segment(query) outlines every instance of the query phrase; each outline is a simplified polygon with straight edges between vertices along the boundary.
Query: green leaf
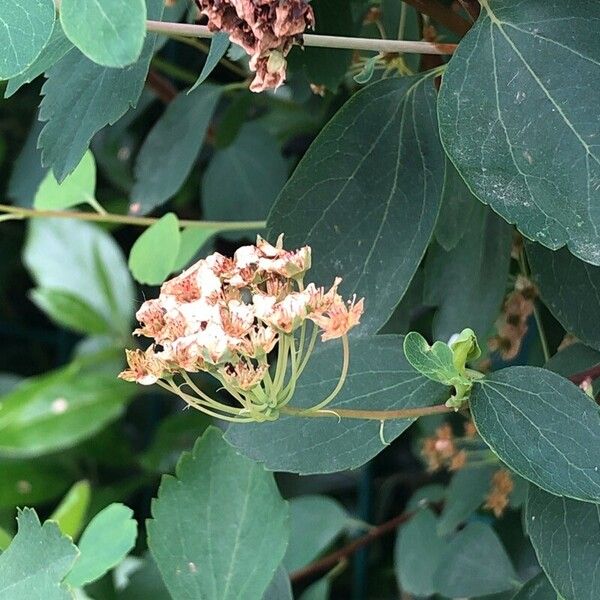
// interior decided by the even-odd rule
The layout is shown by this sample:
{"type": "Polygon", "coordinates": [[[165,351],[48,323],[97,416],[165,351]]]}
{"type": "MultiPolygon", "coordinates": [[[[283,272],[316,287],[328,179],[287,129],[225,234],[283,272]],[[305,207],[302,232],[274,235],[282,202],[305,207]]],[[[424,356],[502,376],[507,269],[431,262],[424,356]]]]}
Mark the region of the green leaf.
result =
{"type": "Polygon", "coordinates": [[[271,238],[285,232],[288,246],[294,248],[308,243],[313,249],[314,265],[310,275],[316,283],[330,286],[335,276],[343,276],[342,292],[346,295],[364,296],[366,309],[357,332],[359,336],[374,333],[387,321],[406,290],[420,262],[431,237],[438,210],[444,175],[444,158],[439,141],[435,113],[436,94],[430,73],[423,76],[384,79],[368,86],[352,97],[321,132],[299,165],[273,207],[268,222],[271,238]]]}
{"type": "Polygon", "coordinates": [[[2,528],[0,528],[0,552],[4,552],[9,546],[13,538],[11,534],[10,534],[2,528]]]}
{"type": "Polygon", "coordinates": [[[110,332],[111,325],[90,306],[80,298],[71,293],[58,290],[40,288],[31,291],[30,296],[32,301],[57,324],[85,334],[101,334],[110,332]]]}
{"type": "Polygon", "coordinates": [[[441,557],[447,544],[437,533],[436,517],[430,509],[423,509],[401,528],[397,536],[394,553],[394,562],[396,576],[403,592],[418,596],[429,596],[434,594],[436,590],[433,581],[434,575],[438,568],[441,557]]]}
{"type": "MultiPolygon", "coordinates": [[[[103,67],[91,61],[75,48],[70,51],[53,67],[47,72],[48,79],[42,89],[43,99],[40,105],[39,120],[46,122],[37,143],[42,149],[43,165],[51,167],[58,181],[62,181],[77,166],[87,149],[94,134],[107,125],[115,123],[131,108],[136,106],[144,86],[156,38],[156,34],[148,34],[141,55],[137,62],[123,69],[103,67]]],[[[160,20],[164,6],[164,0],[147,0],[148,19],[160,20]]]]}
{"type": "Polygon", "coordinates": [[[173,268],[173,272],[182,270],[195,258],[199,251],[219,230],[215,229],[209,229],[194,227],[190,227],[180,231],[180,240],[179,251],[173,268]]]}
{"type": "Polygon", "coordinates": [[[62,0],[60,7],[60,19],[66,36],[90,59],[100,65],[108,67],[124,67],[136,61],[141,54],[146,32],[146,5],[144,0],[129,0],[125,3],[120,0],[62,0]]]}
{"type": "Polygon", "coordinates": [[[307,565],[329,546],[344,529],[348,523],[349,517],[345,509],[335,500],[326,496],[308,495],[295,498],[290,501],[290,521],[291,525],[290,542],[283,563],[287,571],[291,572],[307,565]]]}
{"type": "Polygon", "coordinates": [[[469,467],[461,470],[454,474],[448,488],[443,510],[438,520],[438,534],[442,536],[450,534],[475,511],[482,505],[490,489],[492,476],[494,472],[494,467],[483,466],[485,467],[469,467]]]}
{"type": "Polygon", "coordinates": [[[125,589],[120,591],[118,595],[118,600],[173,600],[166,588],[155,562],[149,552],[144,557],[144,563],[141,568],[133,573],[129,579],[129,583],[125,589]]]}
{"type": "Polygon", "coordinates": [[[580,343],[574,343],[561,350],[551,357],[543,367],[563,376],[567,377],[583,371],[600,364],[600,352],[590,348],[580,343]]]}
{"type": "Polygon", "coordinates": [[[263,595],[262,600],[293,600],[291,584],[289,577],[285,569],[280,566],[275,573],[274,577],[263,595]]]}
{"type": "Polygon", "coordinates": [[[80,587],[98,579],[122,561],[129,551],[134,547],[137,535],[137,523],[133,517],[133,511],[122,504],[115,503],[110,505],[95,516],[90,522],[83,533],[79,543],[80,556],[66,578],[65,582],[74,587],[80,587]]]}
{"type": "Polygon", "coordinates": [[[179,222],[176,215],[172,213],[168,213],[143,232],[132,247],[129,258],[129,267],[134,277],[138,282],[151,285],[157,285],[163,282],[174,269],[179,252],[181,237],[179,230],[179,222]]]}
{"type": "Polygon", "coordinates": [[[262,597],[283,557],[288,539],[288,507],[279,494],[272,474],[265,471],[264,467],[239,455],[224,442],[218,429],[211,427],[199,439],[192,453],[184,453],[178,465],[176,478],[169,476],[163,477],[158,495],[152,506],[153,519],[147,522],[149,547],[174,600],[186,598],[209,598],[216,600],[262,597]]]}
{"type": "Polygon", "coordinates": [[[455,248],[469,229],[472,213],[479,203],[470,191],[450,161],[446,158],[446,168],[441,207],[435,229],[435,238],[438,244],[447,252],[455,248]]]}
{"type": "Polygon", "coordinates": [[[326,577],[325,577],[307,587],[300,596],[299,600],[327,600],[329,597],[331,585],[330,580],[326,577]]]}
{"type": "Polygon", "coordinates": [[[374,72],[375,67],[379,59],[379,55],[376,55],[366,60],[362,69],[358,74],[354,76],[354,80],[358,83],[362,85],[368,83],[372,79],[374,72]]]}
{"type": "Polygon", "coordinates": [[[49,502],[60,496],[67,489],[72,476],[68,469],[58,460],[40,459],[34,461],[28,460],[22,461],[4,459],[0,461],[0,471],[2,475],[0,482],[0,508],[12,509],[16,506],[30,506],[49,502]]]}
{"type": "Polygon", "coordinates": [[[600,407],[573,383],[545,369],[534,367],[511,367],[494,373],[475,384],[471,398],[471,413],[480,435],[505,464],[520,475],[551,493],[591,502],[600,501],[600,472],[598,466],[600,451],[600,407]]]}
{"type": "Polygon", "coordinates": [[[73,46],[64,33],[59,21],[56,21],[50,39],[39,55],[31,65],[23,72],[9,80],[4,95],[5,98],[9,98],[24,85],[31,82],[51,67],[63,57],[73,46]]]}
{"type": "Polygon", "coordinates": [[[0,409],[0,457],[34,457],[71,447],[95,433],[120,415],[126,403],[134,391],[130,385],[117,379],[114,373],[109,374],[84,368],[81,363],[72,363],[65,368],[25,380],[14,391],[3,397],[0,409]]]}
{"type": "Polygon", "coordinates": [[[501,592],[519,586],[517,576],[502,544],[492,528],[482,523],[469,523],[466,527],[455,535],[445,547],[439,560],[439,566],[434,576],[434,587],[440,594],[453,598],[480,596],[501,592]]]}
{"type": "Polygon", "coordinates": [[[17,513],[18,532],[7,550],[0,555],[0,598],[8,600],[30,600],[41,598],[48,600],[69,600],[73,597],[61,583],[77,557],[78,553],[77,549],[67,537],[63,536],[55,523],[46,522],[42,527],[34,510],[26,509],[17,513]]]}
{"type": "MultiPolygon", "coordinates": [[[[380,436],[381,424],[377,420],[345,419],[338,420],[333,413],[330,418],[314,418],[281,415],[277,421],[254,424],[230,425],[224,438],[247,456],[265,463],[269,469],[304,474],[327,473],[357,468],[367,462],[385,448],[380,436]]],[[[444,401],[449,394],[446,388],[419,375],[406,361],[402,348],[402,336],[387,335],[352,339],[350,343],[350,358],[349,375],[340,393],[326,409],[334,411],[338,408],[372,410],[391,410],[429,406],[444,401]]],[[[328,343],[317,347],[298,383],[291,405],[300,408],[308,408],[329,394],[336,385],[341,367],[341,349],[337,343],[328,343]]],[[[396,419],[385,422],[382,432],[387,445],[413,424],[415,419],[396,419]]]]}
{"type": "Polygon", "coordinates": [[[205,172],[202,189],[203,214],[207,220],[259,220],[266,219],[270,209],[287,180],[288,166],[282,155],[277,142],[260,124],[252,122],[243,126],[238,136],[229,146],[216,152],[205,172]]]}
{"type": "MultiPolygon", "coordinates": [[[[76,220],[64,219],[35,219],[30,222],[24,257],[24,261],[39,288],[72,295],[109,323],[113,332],[123,335],[129,332],[134,309],[134,293],[132,281],[120,248],[108,233],[96,226],[76,220]]],[[[63,322],[74,320],[70,317],[63,316],[63,322]]],[[[56,307],[56,302],[51,306],[56,307]]]]}
{"type": "Polygon", "coordinates": [[[600,597],[600,580],[595,575],[600,567],[600,506],[588,503],[553,496],[534,486],[530,486],[526,508],[526,527],[540,563],[552,584],[565,600],[594,600],[600,597]]]}
{"type": "Polygon", "coordinates": [[[477,202],[467,223],[467,231],[453,250],[447,252],[435,243],[428,251],[425,268],[424,303],[437,308],[433,323],[433,338],[446,339],[466,327],[473,329],[478,337],[485,339],[500,311],[506,287],[509,272],[512,240],[512,229],[490,210],[477,202]]]}
{"type": "Polygon", "coordinates": [[[73,172],[62,181],[61,185],[57,182],[52,172],[48,172],[46,176],[40,185],[34,199],[34,207],[43,210],[63,210],[81,204],[88,203],[93,206],[97,204],[95,200],[96,174],[96,164],[92,152],[88,150],[84,155],[80,162],[73,172]]]}
{"type": "Polygon", "coordinates": [[[8,2],[3,2],[0,8],[0,46],[3,50],[0,60],[0,79],[9,79],[25,71],[36,59],[50,38],[53,30],[55,18],[55,8],[53,0],[12,0],[8,2]]]}
{"type": "Polygon", "coordinates": [[[600,264],[600,214],[595,208],[600,201],[600,188],[593,183],[600,177],[600,153],[596,142],[597,126],[588,116],[596,111],[600,57],[600,46],[593,34],[600,16],[598,5],[594,0],[570,2],[483,0],[480,17],[455,52],[444,75],[438,106],[442,140],[451,160],[476,196],[517,227],[525,236],[555,250],[567,244],[576,256],[593,264],[600,264]]]}
{"type": "Polygon", "coordinates": [[[541,573],[524,585],[522,589],[514,596],[512,600],[554,600],[556,596],[556,593],[552,586],[544,574],[545,573],[541,573]]]}
{"type": "Polygon", "coordinates": [[[542,299],[556,318],[567,331],[574,334],[584,343],[600,351],[600,305],[598,301],[600,294],[600,267],[595,267],[574,257],[567,249],[552,252],[536,244],[527,244],[526,249],[532,273],[532,278],[539,288],[542,299]]]}
{"type": "Polygon", "coordinates": [[[431,347],[422,335],[416,332],[409,332],[404,339],[404,352],[407,360],[415,369],[429,379],[448,385],[468,385],[469,381],[457,368],[454,362],[454,353],[448,344],[437,340],[431,347]]]}
{"type": "Polygon", "coordinates": [[[88,481],[83,480],[74,484],[48,519],[57,523],[62,533],[76,539],[81,531],[89,508],[91,497],[91,487],[88,481]]]}
{"type": "Polygon", "coordinates": [[[440,503],[444,501],[446,494],[446,487],[440,484],[429,484],[417,489],[413,495],[411,496],[406,508],[409,511],[413,511],[433,503],[440,503]]]}
{"type": "Polygon", "coordinates": [[[184,411],[168,417],[160,422],[151,445],[139,459],[145,469],[160,473],[173,472],[179,457],[184,450],[191,450],[198,437],[210,423],[210,418],[198,411],[184,411]]]}
{"type": "Polygon", "coordinates": [[[166,202],[177,193],[189,174],[196,160],[202,145],[215,108],[221,93],[221,88],[210,84],[205,84],[190,94],[180,93],[168,107],[147,136],[137,157],[135,168],[136,183],[132,189],[130,207],[131,212],[144,214],[166,202]]]}
{"type": "Polygon", "coordinates": [[[224,56],[230,45],[229,37],[227,33],[221,31],[214,34],[211,40],[208,54],[205,63],[197,80],[188,93],[189,94],[204,82],[209,76],[224,56]]]}

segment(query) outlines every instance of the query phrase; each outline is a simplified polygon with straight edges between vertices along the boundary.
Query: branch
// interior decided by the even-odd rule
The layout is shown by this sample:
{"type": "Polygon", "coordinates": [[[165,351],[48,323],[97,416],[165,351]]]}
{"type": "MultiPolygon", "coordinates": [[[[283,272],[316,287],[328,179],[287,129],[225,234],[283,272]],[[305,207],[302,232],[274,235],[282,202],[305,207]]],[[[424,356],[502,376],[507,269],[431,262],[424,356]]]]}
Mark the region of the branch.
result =
{"type": "Polygon", "coordinates": [[[327,555],[321,559],[300,569],[293,571],[290,575],[291,582],[295,583],[308,577],[321,573],[330,569],[368,544],[388,533],[394,530],[400,525],[411,519],[415,514],[415,512],[407,512],[401,514],[390,520],[372,529],[366,534],[356,539],[340,549],[327,555]]]}
{"type": "Polygon", "coordinates": [[[444,6],[435,0],[402,0],[412,6],[421,13],[429,16],[456,34],[462,36],[466,34],[472,25],[449,8],[444,6]]]}
{"type": "MultiPolygon", "coordinates": [[[[0,204],[0,212],[11,216],[16,219],[23,218],[67,218],[87,221],[113,223],[146,227],[153,225],[159,219],[150,217],[139,217],[127,215],[108,214],[101,214],[89,212],[42,210],[32,209],[0,204]]],[[[222,231],[241,230],[252,230],[265,228],[266,223],[262,221],[243,221],[239,222],[225,221],[208,221],[186,220],[179,220],[180,226],[186,228],[211,229],[222,231]]]]}
{"type": "MultiPolygon", "coordinates": [[[[456,48],[456,44],[442,44],[430,42],[416,41],[390,40],[336,36],[305,34],[303,38],[303,45],[309,47],[316,47],[376,51],[384,53],[411,53],[445,55],[452,54],[456,48]]],[[[205,26],[190,24],[153,21],[149,20],[147,24],[148,31],[155,32],[171,36],[181,36],[201,38],[210,38],[214,34],[205,26]]],[[[468,29],[469,24],[457,15],[455,17],[466,24],[468,29]]]]}

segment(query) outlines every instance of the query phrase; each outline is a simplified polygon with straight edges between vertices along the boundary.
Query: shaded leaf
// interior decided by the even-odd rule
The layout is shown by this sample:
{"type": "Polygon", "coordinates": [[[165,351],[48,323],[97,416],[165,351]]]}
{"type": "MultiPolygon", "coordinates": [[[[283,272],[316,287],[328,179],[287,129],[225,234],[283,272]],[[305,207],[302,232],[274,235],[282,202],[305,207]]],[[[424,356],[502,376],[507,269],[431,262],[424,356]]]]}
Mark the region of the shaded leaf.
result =
{"type": "Polygon", "coordinates": [[[466,527],[455,535],[445,547],[439,559],[439,566],[434,576],[434,587],[440,594],[453,598],[480,596],[501,592],[519,586],[517,576],[503,546],[492,528],[482,523],[469,523],[466,527]]]}
{"type": "Polygon", "coordinates": [[[0,555],[0,597],[7,600],[70,600],[72,596],[61,582],[78,556],[78,551],[68,538],[62,535],[55,523],[46,522],[42,527],[34,510],[26,509],[17,514],[18,532],[7,550],[0,555]]]}
{"type": "Polygon", "coordinates": [[[394,565],[396,576],[401,587],[404,592],[418,596],[430,596],[436,592],[433,577],[438,568],[441,557],[447,544],[437,533],[436,517],[430,509],[423,509],[401,528],[397,536],[394,553],[394,565]]]}
{"type": "Polygon", "coordinates": [[[273,579],[266,590],[261,600],[293,600],[291,584],[289,577],[285,569],[280,566],[276,571],[273,579]]]}
{"type": "Polygon", "coordinates": [[[217,600],[262,597],[283,557],[289,536],[287,504],[281,499],[272,474],[266,472],[262,466],[239,455],[224,442],[218,429],[211,427],[199,439],[192,453],[184,453],[178,465],[176,478],[169,476],[163,477],[158,495],[152,506],[153,519],[147,522],[149,547],[174,600],[205,597],[217,600]]]}
{"type": "Polygon", "coordinates": [[[211,40],[208,54],[205,63],[199,76],[196,82],[188,92],[188,94],[194,90],[199,86],[207,79],[219,62],[224,56],[230,45],[229,37],[227,33],[220,31],[213,35],[211,40]]]}
{"type": "Polygon", "coordinates": [[[129,331],[134,309],[134,294],[132,282],[120,248],[111,236],[97,226],[69,219],[34,219],[29,224],[28,236],[23,259],[37,285],[41,288],[73,295],[103,318],[110,324],[113,332],[122,334],[129,331]]]}
{"type": "Polygon", "coordinates": [[[36,59],[50,38],[53,30],[55,18],[55,8],[53,0],[12,0],[8,2],[3,2],[0,8],[0,47],[4,48],[0,56],[0,79],[9,79],[25,71],[36,59]]]}
{"type": "MultiPolygon", "coordinates": [[[[335,472],[359,467],[385,448],[380,436],[380,422],[375,420],[351,419],[338,420],[333,413],[330,418],[315,418],[281,415],[277,421],[257,424],[230,425],[224,438],[247,456],[265,463],[269,469],[307,474],[335,472]]],[[[446,388],[419,375],[406,361],[402,348],[402,336],[386,335],[351,339],[349,374],[340,394],[327,406],[327,410],[346,409],[390,410],[428,406],[445,401],[448,393],[446,388]]],[[[316,349],[298,383],[291,405],[300,408],[309,408],[328,395],[336,385],[341,367],[341,350],[337,343],[328,343],[316,349]]],[[[390,443],[413,423],[415,419],[396,419],[385,422],[383,433],[386,443],[390,443]]]]}
{"type": "MultiPolygon", "coordinates": [[[[94,134],[107,125],[115,123],[132,107],[136,106],[143,89],[156,38],[156,34],[148,34],[139,61],[122,69],[103,67],[91,61],[75,48],[71,50],[46,73],[48,78],[42,89],[43,99],[40,105],[39,120],[46,122],[37,143],[42,149],[42,161],[45,166],[51,167],[58,181],[62,181],[78,164],[86,151],[94,134]]],[[[147,0],[148,19],[160,20],[164,6],[164,0],[147,0]]]]}
{"type": "Polygon", "coordinates": [[[155,285],[161,284],[174,269],[179,252],[181,237],[179,230],[179,222],[176,215],[172,213],[168,213],[143,232],[133,245],[129,257],[129,267],[135,279],[141,283],[155,285]]]}
{"type": "Polygon", "coordinates": [[[309,495],[297,497],[289,501],[291,526],[290,541],[283,563],[287,571],[291,572],[305,566],[313,560],[334,541],[347,525],[349,517],[344,508],[335,500],[326,496],[309,495]]]}
{"type": "Polygon", "coordinates": [[[562,349],[550,358],[550,360],[543,366],[547,369],[566,377],[579,373],[596,365],[600,364],[600,352],[584,345],[580,343],[575,343],[562,349]]]}
{"type": "Polygon", "coordinates": [[[181,93],[171,102],[162,116],[154,126],[146,138],[137,157],[135,168],[136,183],[132,189],[130,207],[131,212],[143,214],[164,203],[177,193],[192,169],[202,145],[221,91],[217,86],[206,84],[189,94],[181,93]]]}
{"type": "Polygon", "coordinates": [[[425,268],[424,304],[438,307],[433,322],[433,339],[447,339],[467,326],[481,339],[485,339],[500,311],[505,292],[509,272],[512,240],[512,229],[489,209],[477,203],[467,224],[467,230],[456,247],[448,253],[435,243],[428,251],[425,268]]]}
{"type": "Polygon", "coordinates": [[[594,600],[600,596],[600,580],[593,575],[600,569],[600,505],[557,497],[530,485],[526,508],[526,527],[540,563],[548,577],[556,589],[565,600],[594,600]]]}
{"type": "Polygon", "coordinates": [[[271,238],[284,231],[290,248],[308,244],[313,248],[314,264],[310,276],[319,284],[330,285],[336,275],[343,275],[342,289],[345,295],[365,296],[366,310],[357,333],[363,335],[376,332],[386,322],[406,290],[419,264],[431,237],[438,210],[444,174],[444,159],[439,141],[434,106],[437,97],[429,74],[422,76],[385,79],[369,85],[351,98],[322,131],[302,160],[272,209],[268,222],[271,238]]]}
{"type": "Polygon", "coordinates": [[[88,481],[83,480],[74,484],[48,519],[57,523],[62,533],[74,539],[78,537],[83,527],[84,523],[90,503],[91,495],[91,487],[88,481]]]}
{"type": "Polygon", "coordinates": [[[542,299],[556,318],[567,331],[577,336],[584,344],[600,350],[600,284],[600,268],[579,260],[565,248],[554,252],[548,250],[537,244],[527,244],[526,248],[532,274],[532,278],[539,288],[542,299]]]}
{"type": "Polygon", "coordinates": [[[552,493],[591,502],[600,501],[600,475],[598,464],[600,453],[600,407],[574,384],[548,370],[535,367],[511,367],[492,374],[475,384],[471,398],[471,413],[480,434],[500,459],[521,476],[552,493]]]}
{"type": "Polygon", "coordinates": [[[331,585],[330,580],[326,577],[325,577],[307,587],[300,596],[299,600],[327,600],[329,597],[331,585]]]}
{"type": "Polygon", "coordinates": [[[60,18],[65,34],[85,55],[96,63],[108,67],[123,67],[136,61],[141,54],[146,32],[146,5],[144,0],[129,0],[125,2],[118,0],[61,0],[60,11],[60,18]]]}
{"type": "Polygon", "coordinates": [[[554,249],[567,245],[576,256],[593,264],[600,264],[600,212],[596,209],[600,202],[600,187],[594,184],[600,177],[600,154],[597,142],[597,122],[589,116],[595,113],[598,94],[600,47],[593,33],[600,20],[600,8],[594,0],[567,2],[540,0],[513,2],[505,0],[483,0],[480,17],[455,52],[444,75],[438,106],[442,139],[450,158],[475,194],[528,237],[554,249]]]}
{"type": "Polygon", "coordinates": [[[524,585],[522,589],[514,596],[512,600],[554,600],[556,596],[556,592],[544,574],[545,573],[541,573],[524,585]]]}
{"type": "Polygon", "coordinates": [[[122,504],[115,503],[110,505],[95,516],[90,522],[83,533],[79,542],[80,555],[65,580],[71,586],[80,587],[98,579],[120,562],[135,545],[137,534],[137,524],[133,517],[133,511],[122,504]]]}

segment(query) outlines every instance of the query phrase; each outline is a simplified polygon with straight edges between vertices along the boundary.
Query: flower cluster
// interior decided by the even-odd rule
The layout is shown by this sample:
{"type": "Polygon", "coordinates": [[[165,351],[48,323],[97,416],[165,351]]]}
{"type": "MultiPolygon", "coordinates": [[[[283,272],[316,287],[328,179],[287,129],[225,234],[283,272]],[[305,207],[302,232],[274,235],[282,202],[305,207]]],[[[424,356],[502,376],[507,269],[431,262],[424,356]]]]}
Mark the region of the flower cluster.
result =
{"type": "Polygon", "coordinates": [[[285,81],[287,63],[285,59],[295,41],[302,41],[302,35],[306,28],[314,26],[314,12],[306,0],[195,0],[201,12],[208,17],[208,26],[211,31],[223,31],[229,34],[230,40],[243,48],[250,57],[250,69],[256,73],[255,78],[250,87],[252,91],[258,92],[271,88],[277,88],[285,81]]]}
{"type": "Polygon", "coordinates": [[[212,415],[231,420],[263,420],[277,418],[280,409],[291,400],[296,381],[306,365],[320,331],[323,342],[342,337],[345,356],[343,376],[347,367],[348,346],[345,334],[360,321],[364,300],[345,302],[338,293],[339,277],[328,291],[311,283],[304,287],[303,277],[311,265],[311,249],[307,246],[294,251],[284,250],[282,235],[274,247],[259,236],[256,245],[240,247],[231,258],[215,253],[198,262],[178,276],[163,284],[158,298],[145,301],[136,315],[141,326],[133,334],[153,339],[153,343],[144,351],[139,349],[127,351],[128,369],[119,374],[121,378],[145,385],[157,383],[179,395],[190,404],[212,415]],[[226,388],[240,405],[236,407],[217,402],[198,389],[187,373],[209,372],[226,388]],[[197,396],[184,393],[173,379],[178,374],[197,396]],[[276,365],[269,364],[274,349],[278,351],[276,365]],[[307,329],[312,327],[312,335],[307,335],[307,329]]]}
{"type": "Polygon", "coordinates": [[[522,341],[528,329],[528,320],[534,310],[534,303],[537,296],[537,289],[526,277],[519,275],[516,281],[514,290],[506,298],[500,318],[497,324],[498,335],[489,340],[489,349],[499,351],[503,359],[510,360],[516,357],[520,349],[522,341]]]}

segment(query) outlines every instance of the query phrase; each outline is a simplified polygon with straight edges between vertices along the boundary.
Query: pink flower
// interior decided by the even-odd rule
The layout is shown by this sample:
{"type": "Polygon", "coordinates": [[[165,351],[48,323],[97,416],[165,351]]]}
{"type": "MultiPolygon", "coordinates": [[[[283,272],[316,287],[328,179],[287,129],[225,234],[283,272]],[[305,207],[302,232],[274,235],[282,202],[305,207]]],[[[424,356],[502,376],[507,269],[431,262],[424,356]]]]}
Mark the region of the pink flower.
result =
{"type": "Polygon", "coordinates": [[[158,359],[154,355],[151,349],[145,352],[141,350],[126,350],[126,356],[129,368],[123,371],[119,374],[119,378],[124,380],[138,383],[142,385],[151,385],[155,383],[162,377],[164,369],[164,364],[158,359]]]}
{"type": "Polygon", "coordinates": [[[347,334],[350,329],[359,324],[364,308],[364,298],[356,302],[356,296],[347,305],[338,295],[335,300],[329,308],[321,314],[317,313],[312,314],[308,317],[323,330],[322,341],[326,341],[341,337],[347,334]]]}

